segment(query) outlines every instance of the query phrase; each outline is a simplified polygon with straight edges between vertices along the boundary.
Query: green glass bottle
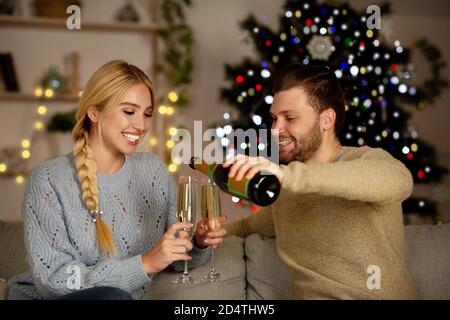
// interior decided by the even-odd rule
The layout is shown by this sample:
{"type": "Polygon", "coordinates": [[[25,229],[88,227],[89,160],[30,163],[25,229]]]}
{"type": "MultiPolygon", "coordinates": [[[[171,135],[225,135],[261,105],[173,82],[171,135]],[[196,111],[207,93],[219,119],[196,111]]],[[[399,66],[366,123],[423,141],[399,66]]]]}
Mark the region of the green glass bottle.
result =
{"type": "Polygon", "coordinates": [[[190,167],[203,173],[210,177],[223,191],[243,199],[248,200],[260,206],[268,206],[276,200],[280,192],[281,186],[279,180],[275,175],[268,173],[263,174],[260,172],[256,174],[253,178],[249,179],[244,178],[237,182],[234,178],[229,178],[228,174],[231,167],[225,168],[220,164],[213,163],[209,164],[202,162],[198,157],[192,157],[190,161],[190,167]]]}

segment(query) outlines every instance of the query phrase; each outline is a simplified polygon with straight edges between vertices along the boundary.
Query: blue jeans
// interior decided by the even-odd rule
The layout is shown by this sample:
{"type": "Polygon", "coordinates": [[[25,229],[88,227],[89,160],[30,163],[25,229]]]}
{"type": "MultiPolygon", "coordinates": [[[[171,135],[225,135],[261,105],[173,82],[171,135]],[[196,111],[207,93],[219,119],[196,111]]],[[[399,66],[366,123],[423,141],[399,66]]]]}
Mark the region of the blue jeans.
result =
{"type": "Polygon", "coordinates": [[[116,288],[112,287],[94,287],[90,288],[81,290],[64,295],[58,298],[58,300],[134,300],[126,291],[116,288]]]}

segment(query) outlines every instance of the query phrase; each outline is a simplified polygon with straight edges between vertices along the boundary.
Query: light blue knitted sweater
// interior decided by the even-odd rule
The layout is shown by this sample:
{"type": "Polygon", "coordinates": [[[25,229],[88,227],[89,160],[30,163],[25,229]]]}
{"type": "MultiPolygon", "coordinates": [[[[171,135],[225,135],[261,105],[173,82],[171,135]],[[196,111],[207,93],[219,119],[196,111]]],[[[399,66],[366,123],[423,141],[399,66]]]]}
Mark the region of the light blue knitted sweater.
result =
{"type": "MultiPolygon", "coordinates": [[[[111,229],[119,254],[111,259],[101,254],[96,244],[95,226],[91,216],[81,201],[81,191],[74,162],[74,156],[70,154],[46,161],[34,168],[28,178],[22,208],[24,223],[28,262],[31,268],[31,272],[14,277],[7,282],[6,295],[7,299],[53,299],[76,290],[73,284],[74,276],[79,278],[80,289],[98,286],[111,286],[125,290],[135,299],[142,298],[150,285],[153,276],[145,274],[140,257],[156,244],[169,226],[176,222],[176,188],[164,165],[156,156],[146,153],[136,153],[131,156],[127,156],[124,164],[119,171],[111,175],[97,174],[99,186],[99,206],[105,221],[111,229]]],[[[194,248],[189,254],[194,258],[188,263],[192,268],[204,263],[210,258],[211,250],[194,248]]],[[[183,262],[179,261],[171,265],[177,270],[182,270],[183,262]]]]}

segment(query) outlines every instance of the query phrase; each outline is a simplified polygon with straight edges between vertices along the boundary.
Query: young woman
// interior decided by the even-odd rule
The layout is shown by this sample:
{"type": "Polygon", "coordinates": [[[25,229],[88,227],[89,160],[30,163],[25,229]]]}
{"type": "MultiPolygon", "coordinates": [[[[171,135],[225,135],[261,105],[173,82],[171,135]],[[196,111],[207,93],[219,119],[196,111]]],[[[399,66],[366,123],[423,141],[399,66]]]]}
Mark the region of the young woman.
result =
{"type": "Polygon", "coordinates": [[[8,299],[141,299],[149,287],[153,276],[172,264],[177,269],[182,270],[184,260],[191,260],[190,266],[195,267],[207,261],[210,254],[209,246],[218,247],[225,233],[223,229],[207,234],[197,229],[192,246],[190,241],[175,237],[176,232],[190,226],[185,223],[176,223],[176,188],[164,165],[156,156],[146,153],[135,153],[137,146],[143,139],[149,128],[154,106],[154,93],[150,80],[139,68],[122,61],[112,61],[99,68],[88,81],[80,102],[73,131],[73,153],[46,161],[34,168],[28,178],[22,209],[24,221],[26,244],[31,272],[14,277],[7,284],[6,295],[8,299]]]}

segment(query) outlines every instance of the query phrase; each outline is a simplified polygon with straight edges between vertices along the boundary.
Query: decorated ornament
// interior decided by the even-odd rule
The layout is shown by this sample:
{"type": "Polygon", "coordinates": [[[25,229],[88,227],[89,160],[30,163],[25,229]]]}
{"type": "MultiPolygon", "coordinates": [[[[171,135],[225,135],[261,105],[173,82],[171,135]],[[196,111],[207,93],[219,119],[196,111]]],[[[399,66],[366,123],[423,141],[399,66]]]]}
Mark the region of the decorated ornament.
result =
{"type": "Polygon", "coordinates": [[[328,36],[324,36],[314,35],[311,39],[307,46],[307,48],[313,59],[318,60],[324,60],[324,61],[328,60],[331,55],[333,51],[333,45],[331,40],[328,36]]]}

